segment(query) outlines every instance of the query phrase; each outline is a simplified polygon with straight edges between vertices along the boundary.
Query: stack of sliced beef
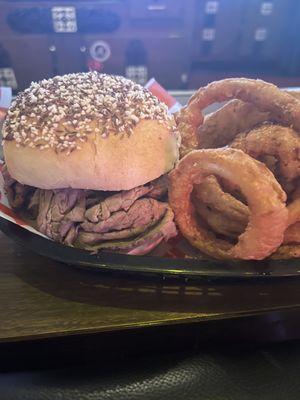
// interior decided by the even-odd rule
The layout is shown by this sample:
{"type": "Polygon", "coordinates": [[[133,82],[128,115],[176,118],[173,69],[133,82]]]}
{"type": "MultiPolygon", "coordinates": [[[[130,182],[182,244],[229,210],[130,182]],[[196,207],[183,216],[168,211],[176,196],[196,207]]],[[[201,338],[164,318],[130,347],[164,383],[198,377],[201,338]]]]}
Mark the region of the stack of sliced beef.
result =
{"type": "Polygon", "coordinates": [[[167,178],[163,177],[146,185],[135,188],[131,190],[112,193],[107,192],[72,189],[44,190],[22,185],[11,178],[5,167],[3,173],[7,193],[11,206],[33,219],[38,230],[54,240],[63,243],[93,250],[102,249],[107,249],[130,254],[144,254],[148,252],[163,240],[167,240],[176,235],[176,229],[173,220],[173,213],[167,202],[158,200],[166,197],[167,191],[167,178]]]}

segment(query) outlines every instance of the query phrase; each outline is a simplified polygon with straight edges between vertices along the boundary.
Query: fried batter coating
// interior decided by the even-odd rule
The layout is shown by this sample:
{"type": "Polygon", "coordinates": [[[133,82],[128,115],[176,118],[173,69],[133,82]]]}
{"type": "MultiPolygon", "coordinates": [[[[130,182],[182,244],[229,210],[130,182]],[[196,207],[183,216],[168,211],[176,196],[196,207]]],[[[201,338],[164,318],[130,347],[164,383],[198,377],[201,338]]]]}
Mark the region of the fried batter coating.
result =
{"type": "Polygon", "coordinates": [[[265,165],[257,161],[240,150],[227,148],[228,149],[204,149],[191,152],[182,159],[170,175],[170,189],[169,194],[170,204],[174,211],[176,221],[182,233],[191,244],[210,256],[220,259],[262,259],[273,253],[283,241],[283,235],[287,225],[288,213],[285,203],[286,195],[272,173],[268,169],[265,165]],[[196,210],[190,199],[194,184],[201,184],[208,175],[214,175],[231,181],[238,186],[247,200],[250,212],[249,222],[244,233],[239,236],[237,244],[233,246],[228,242],[218,239],[197,223],[196,210]]]}

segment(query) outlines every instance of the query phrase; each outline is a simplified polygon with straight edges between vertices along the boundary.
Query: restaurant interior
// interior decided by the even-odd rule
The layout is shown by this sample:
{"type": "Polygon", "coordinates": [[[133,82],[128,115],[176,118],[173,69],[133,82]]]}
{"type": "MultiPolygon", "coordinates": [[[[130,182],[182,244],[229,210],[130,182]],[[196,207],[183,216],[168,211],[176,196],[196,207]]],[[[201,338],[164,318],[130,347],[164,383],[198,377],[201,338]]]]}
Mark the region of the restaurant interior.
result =
{"type": "MultiPolygon", "coordinates": [[[[264,142],[265,152],[252,147],[245,156],[266,164],[271,171],[273,189],[278,184],[287,209],[297,198],[300,141],[297,136],[300,128],[300,58],[300,0],[0,0],[0,140],[0,263],[0,400],[132,400],[252,400],[298,400],[300,396],[300,262],[296,254],[298,240],[287,249],[283,227],[280,241],[272,251],[283,249],[289,256],[274,260],[270,252],[259,258],[229,259],[216,250],[217,263],[212,250],[207,250],[212,259],[197,261],[194,236],[185,228],[180,207],[174,209],[176,225],[181,234],[149,256],[136,252],[102,257],[96,250],[88,251],[61,243],[45,231],[33,231],[11,205],[3,170],[16,171],[11,185],[19,196],[22,184],[27,186],[26,193],[48,189],[17,178],[32,170],[32,176],[58,176],[71,167],[56,169],[58,162],[37,162],[33,156],[25,162],[21,152],[26,150],[27,133],[16,134],[15,108],[25,109],[26,90],[33,90],[31,118],[35,118],[35,88],[57,80],[57,76],[87,76],[92,80],[101,74],[123,77],[139,85],[141,93],[148,92],[168,107],[166,113],[174,120],[181,138],[177,140],[181,160],[186,160],[190,153],[197,154],[210,150],[231,151],[232,143],[223,138],[238,125],[246,125],[253,114],[252,108],[243,115],[230,117],[229,110],[224,121],[212,120],[206,146],[198,139],[198,148],[193,144],[192,131],[202,131],[199,126],[215,115],[228,100],[254,104],[259,112],[270,113],[258,129],[257,139],[269,120],[273,133],[285,135],[288,128],[293,142],[273,140],[271,147],[264,142]],[[15,161],[9,146],[16,140],[15,161]],[[210,84],[215,81],[221,82],[216,91],[210,84]]],[[[242,183],[244,175],[250,188],[233,198],[246,209],[247,219],[239,219],[228,235],[232,246],[251,228],[251,215],[257,211],[247,196],[255,196],[257,202],[272,203],[273,199],[259,183],[264,177],[246,175],[246,163],[234,168],[242,183]]],[[[101,190],[116,196],[128,188],[76,186],[71,184],[65,188],[92,190],[102,199],[101,190]]],[[[178,174],[171,172],[169,195],[171,206],[176,198],[176,179],[184,188],[183,169],[178,174]]],[[[149,138],[143,168],[149,170],[159,164],[162,153],[157,149],[151,167],[147,158],[151,146],[149,138]]],[[[267,230],[267,218],[261,225],[269,242],[273,240],[277,222],[267,230]]],[[[76,162],[77,176],[89,175],[88,167],[76,162]]],[[[235,193],[237,181],[230,188],[228,173],[222,182],[235,193]]],[[[225,237],[225,228],[218,229],[216,241],[225,237]]],[[[207,217],[202,226],[212,227],[214,222],[207,217]]],[[[76,82],[58,79],[72,86],[76,95],[76,82]]],[[[49,186],[54,194],[65,186],[49,186]]],[[[37,137],[38,146],[47,153],[49,145],[40,144],[37,137]]],[[[124,168],[121,155],[119,161],[114,156],[119,169],[124,168]]],[[[221,221],[232,226],[217,209],[221,221]]],[[[82,147],[70,148],[71,157],[82,147]]],[[[176,169],[185,162],[177,160],[173,164],[176,169]]],[[[52,106],[64,101],[65,92],[52,106]]],[[[132,186],[145,189],[143,181],[132,186]]],[[[83,142],[86,136],[77,133],[77,138],[83,142]]],[[[191,158],[190,169],[199,162],[191,158]]],[[[110,212],[128,209],[123,205],[110,212]]],[[[212,207],[206,206],[207,215],[211,215],[212,207]]],[[[147,183],[172,169],[166,169],[147,183]]],[[[139,115],[148,115],[143,108],[139,115]]],[[[34,147],[35,138],[29,146],[34,147]]]]}

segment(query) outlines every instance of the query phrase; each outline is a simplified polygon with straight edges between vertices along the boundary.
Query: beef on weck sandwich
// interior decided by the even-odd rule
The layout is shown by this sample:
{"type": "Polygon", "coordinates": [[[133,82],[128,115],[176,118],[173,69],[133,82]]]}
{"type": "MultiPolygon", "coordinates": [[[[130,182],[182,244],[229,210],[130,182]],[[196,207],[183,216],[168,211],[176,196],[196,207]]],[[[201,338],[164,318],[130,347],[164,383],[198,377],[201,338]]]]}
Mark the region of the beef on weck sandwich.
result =
{"type": "Polygon", "coordinates": [[[174,166],[178,158],[179,137],[175,127],[173,118],[168,115],[167,107],[147,90],[125,78],[92,72],[66,75],[35,83],[18,95],[9,110],[3,128],[5,166],[3,174],[10,203],[21,214],[31,218],[33,225],[41,232],[54,240],[65,244],[93,250],[102,249],[132,254],[146,254],[163,240],[167,240],[176,234],[172,211],[167,202],[167,182],[166,175],[174,166]]]}

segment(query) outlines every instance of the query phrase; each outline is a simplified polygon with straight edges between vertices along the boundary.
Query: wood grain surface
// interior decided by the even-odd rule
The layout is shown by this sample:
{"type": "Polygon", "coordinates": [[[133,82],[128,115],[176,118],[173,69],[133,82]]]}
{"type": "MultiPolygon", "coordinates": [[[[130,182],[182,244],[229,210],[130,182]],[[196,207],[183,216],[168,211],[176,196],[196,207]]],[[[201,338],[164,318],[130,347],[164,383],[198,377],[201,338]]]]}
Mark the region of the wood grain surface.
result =
{"type": "Polygon", "coordinates": [[[300,279],[286,279],[269,283],[254,282],[250,283],[211,284],[207,282],[200,285],[190,285],[184,282],[132,279],[121,277],[111,274],[105,274],[82,270],[41,257],[16,244],[0,232],[0,342],[24,340],[65,335],[91,333],[141,327],[191,322],[261,313],[267,310],[273,310],[300,307],[300,279]]]}

